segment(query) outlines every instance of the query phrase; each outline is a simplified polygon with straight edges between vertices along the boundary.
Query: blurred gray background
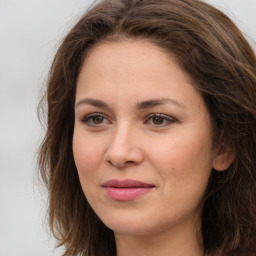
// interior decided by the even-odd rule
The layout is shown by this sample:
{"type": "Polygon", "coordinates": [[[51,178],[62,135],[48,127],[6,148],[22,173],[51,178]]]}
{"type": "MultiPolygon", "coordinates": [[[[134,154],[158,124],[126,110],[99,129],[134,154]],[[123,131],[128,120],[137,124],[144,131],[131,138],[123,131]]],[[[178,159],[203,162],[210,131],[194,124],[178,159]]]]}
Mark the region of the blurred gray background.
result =
{"type": "MultiPolygon", "coordinates": [[[[0,0],[0,256],[61,256],[62,249],[54,249],[55,241],[50,235],[45,221],[46,201],[46,195],[40,191],[40,184],[36,176],[36,151],[43,135],[43,131],[37,119],[37,105],[39,101],[41,89],[45,83],[49,67],[60,40],[76,21],[93,0],[0,0]]],[[[256,21],[255,17],[256,7],[256,0],[206,0],[229,15],[241,29],[255,48],[256,34],[256,21]]]]}

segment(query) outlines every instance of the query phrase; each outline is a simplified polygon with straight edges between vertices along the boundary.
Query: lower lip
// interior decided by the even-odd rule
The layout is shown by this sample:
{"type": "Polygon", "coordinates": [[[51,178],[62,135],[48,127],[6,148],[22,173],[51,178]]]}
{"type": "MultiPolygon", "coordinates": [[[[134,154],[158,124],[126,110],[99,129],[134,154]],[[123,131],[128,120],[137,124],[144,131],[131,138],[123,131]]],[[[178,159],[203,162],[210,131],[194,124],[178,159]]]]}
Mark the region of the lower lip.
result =
{"type": "Polygon", "coordinates": [[[142,195],[147,193],[154,188],[152,187],[145,187],[127,188],[121,188],[109,187],[105,187],[106,192],[108,196],[114,200],[121,201],[127,201],[135,199],[142,195]]]}

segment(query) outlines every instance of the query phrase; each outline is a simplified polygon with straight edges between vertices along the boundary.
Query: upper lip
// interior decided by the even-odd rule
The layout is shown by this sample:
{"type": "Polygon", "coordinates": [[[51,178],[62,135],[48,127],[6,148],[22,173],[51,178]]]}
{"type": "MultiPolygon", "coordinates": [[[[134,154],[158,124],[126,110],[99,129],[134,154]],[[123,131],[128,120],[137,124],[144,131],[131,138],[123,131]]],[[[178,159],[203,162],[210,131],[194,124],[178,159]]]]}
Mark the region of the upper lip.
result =
{"type": "Polygon", "coordinates": [[[152,184],[150,184],[135,180],[129,179],[121,180],[111,179],[113,180],[109,180],[102,184],[104,185],[101,186],[106,187],[124,188],[136,188],[141,187],[145,188],[150,187],[156,187],[152,184]]]}

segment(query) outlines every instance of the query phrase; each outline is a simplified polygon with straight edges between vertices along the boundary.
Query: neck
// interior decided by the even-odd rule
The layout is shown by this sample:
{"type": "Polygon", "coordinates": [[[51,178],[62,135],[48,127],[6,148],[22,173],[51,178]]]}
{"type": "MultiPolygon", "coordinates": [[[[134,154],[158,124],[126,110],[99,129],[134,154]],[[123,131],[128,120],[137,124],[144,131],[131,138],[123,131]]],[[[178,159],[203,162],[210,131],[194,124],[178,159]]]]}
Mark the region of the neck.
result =
{"type": "Polygon", "coordinates": [[[116,244],[117,250],[117,256],[143,256],[147,255],[154,256],[164,256],[168,255],[177,256],[182,256],[186,255],[193,256],[203,256],[204,252],[202,240],[202,236],[200,233],[185,226],[184,228],[179,228],[159,233],[143,235],[144,234],[125,234],[115,233],[116,244]]]}

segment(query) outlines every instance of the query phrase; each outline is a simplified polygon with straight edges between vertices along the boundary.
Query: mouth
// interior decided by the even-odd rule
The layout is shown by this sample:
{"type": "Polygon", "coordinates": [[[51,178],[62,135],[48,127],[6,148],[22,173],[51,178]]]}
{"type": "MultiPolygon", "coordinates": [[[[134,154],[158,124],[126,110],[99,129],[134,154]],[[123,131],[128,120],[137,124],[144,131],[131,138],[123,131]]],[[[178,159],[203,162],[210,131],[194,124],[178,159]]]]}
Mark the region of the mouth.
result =
{"type": "Polygon", "coordinates": [[[128,180],[110,180],[104,183],[102,186],[105,190],[107,195],[112,199],[118,201],[126,201],[133,200],[147,193],[152,190],[155,186],[152,184],[150,184],[135,180],[131,180],[127,179],[128,180]]]}

